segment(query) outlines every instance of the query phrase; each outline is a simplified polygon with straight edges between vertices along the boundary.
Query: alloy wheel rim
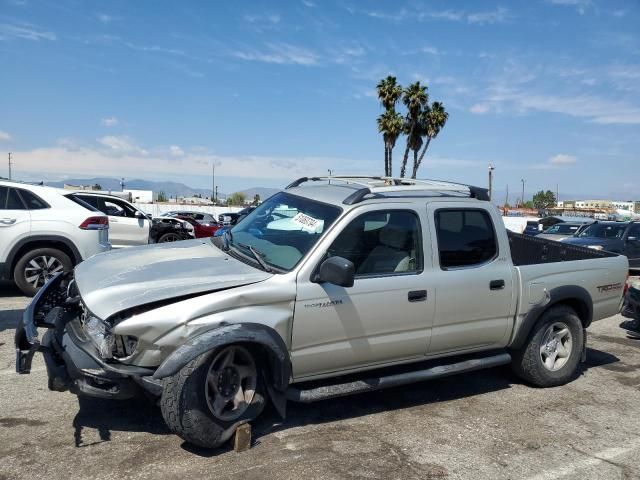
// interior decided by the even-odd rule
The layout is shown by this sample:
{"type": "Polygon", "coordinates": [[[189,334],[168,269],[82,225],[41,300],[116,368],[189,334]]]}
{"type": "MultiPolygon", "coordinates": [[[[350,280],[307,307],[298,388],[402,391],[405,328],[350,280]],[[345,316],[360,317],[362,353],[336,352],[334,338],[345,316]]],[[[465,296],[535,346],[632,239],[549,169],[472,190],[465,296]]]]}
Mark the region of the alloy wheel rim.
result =
{"type": "Polygon", "coordinates": [[[24,277],[27,283],[36,288],[43,286],[46,282],[56,274],[63,271],[64,267],[60,260],[52,256],[42,255],[33,258],[28,262],[24,269],[24,277]]]}
{"type": "Polygon", "coordinates": [[[211,362],[207,373],[205,387],[205,396],[207,404],[211,412],[216,418],[226,421],[233,421],[239,418],[247,409],[253,400],[257,384],[257,369],[252,356],[245,348],[238,346],[229,346],[220,351],[211,362]]]}
{"type": "Polygon", "coordinates": [[[568,361],[572,353],[573,341],[570,329],[567,324],[560,322],[555,322],[546,329],[542,337],[540,349],[540,356],[543,366],[550,371],[557,371],[564,367],[568,361]]]}

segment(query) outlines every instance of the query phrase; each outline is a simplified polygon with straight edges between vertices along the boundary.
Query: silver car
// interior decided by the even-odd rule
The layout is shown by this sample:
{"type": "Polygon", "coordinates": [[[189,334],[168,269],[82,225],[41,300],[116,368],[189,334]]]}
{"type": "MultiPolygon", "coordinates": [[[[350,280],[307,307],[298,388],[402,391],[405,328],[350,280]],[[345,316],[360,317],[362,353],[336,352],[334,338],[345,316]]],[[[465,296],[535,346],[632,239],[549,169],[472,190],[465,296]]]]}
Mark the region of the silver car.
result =
{"type": "Polygon", "coordinates": [[[586,350],[586,329],[591,322],[617,313],[628,268],[625,256],[507,233],[497,209],[488,201],[487,190],[452,183],[376,177],[301,178],[260,205],[222,237],[139,247],[98,255],[50,281],[30,303],[16,334],[17,372],[28,373],[35,351],[45,354],[51,389],[101,397],[126,399],[145,391],[157,396],[168,428],[190,443],[213,448],[228,440],[238,425],[256,419],[270,398],[278,412],[285,417],[287,401],[307,402],[400,385],[508,363],[524,381],[542,387],[562,385],[575,377],[586,350]],[[40,340],[38,326],[47,330],[40,340]]]}

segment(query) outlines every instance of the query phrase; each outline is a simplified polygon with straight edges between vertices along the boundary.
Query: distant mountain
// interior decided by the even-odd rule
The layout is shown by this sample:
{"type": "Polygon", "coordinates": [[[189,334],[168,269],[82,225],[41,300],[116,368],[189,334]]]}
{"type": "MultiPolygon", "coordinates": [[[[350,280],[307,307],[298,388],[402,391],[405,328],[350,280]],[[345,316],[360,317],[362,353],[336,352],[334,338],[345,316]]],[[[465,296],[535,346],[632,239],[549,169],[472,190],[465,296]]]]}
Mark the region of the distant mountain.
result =
{"type": "MultiPolygon", "coordinates": [[[[125,181],[125,189],[142,190],[152,190],[156,196],[161,190],[168,197],[188,197],[196,195],[207,197],[211,196],[211,189],[194,188],[178,182],[164,181],[153,181],[138,179],[125,181]]],[[[99,184],[104,191],[121,191],[120,180],[115,178],[99,177],[94,178],[68,179],[63,181],[45,182],[46,185],[61,188],[66,184],[75,185],[90,185],[99,184]]],[[[257,193],[263,201],[280,190],[271,188],[256,187],[240,191],[248,199],[252,199],[257,193]]],[[[228,194],[218,192],[218,198],[226,198],[228,194]]]]}

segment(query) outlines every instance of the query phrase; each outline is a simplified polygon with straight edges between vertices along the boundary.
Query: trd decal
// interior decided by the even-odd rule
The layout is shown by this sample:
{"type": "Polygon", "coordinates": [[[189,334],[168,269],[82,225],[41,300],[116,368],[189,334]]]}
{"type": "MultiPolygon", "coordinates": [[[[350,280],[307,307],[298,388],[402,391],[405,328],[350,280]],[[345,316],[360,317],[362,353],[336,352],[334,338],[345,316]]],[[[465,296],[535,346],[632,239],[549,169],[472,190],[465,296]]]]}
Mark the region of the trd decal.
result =
{"type": "Polygon", "coordinates": [[[599,293],[604,293],[616,290],[621,290],[622,288],[622,283],[617,283],[613,284],[609,284],[605,285],[597,286],[599,293]]]}

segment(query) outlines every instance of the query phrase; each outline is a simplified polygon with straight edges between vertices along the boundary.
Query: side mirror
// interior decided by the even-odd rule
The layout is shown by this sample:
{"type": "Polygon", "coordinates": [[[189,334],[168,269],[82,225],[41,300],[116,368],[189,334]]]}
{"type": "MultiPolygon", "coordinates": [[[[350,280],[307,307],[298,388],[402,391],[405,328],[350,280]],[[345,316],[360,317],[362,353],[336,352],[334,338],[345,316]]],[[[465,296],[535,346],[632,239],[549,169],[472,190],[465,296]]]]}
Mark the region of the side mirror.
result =
{"type": "Polygon", "coordinates": [[[140,211],[136,210],[133,217],[141,219],[146,219],[150,217],[144,213],[140,211]]]}
{"type": "Polygon", "coordinates": [[[342,257],[336,256],[326,259],[320,266],[319,271],[315,278],[316,282],[321,283],[325,282],[344,287],[352,287],[354,283],[355,268],[352,262],[342,257]]]}

